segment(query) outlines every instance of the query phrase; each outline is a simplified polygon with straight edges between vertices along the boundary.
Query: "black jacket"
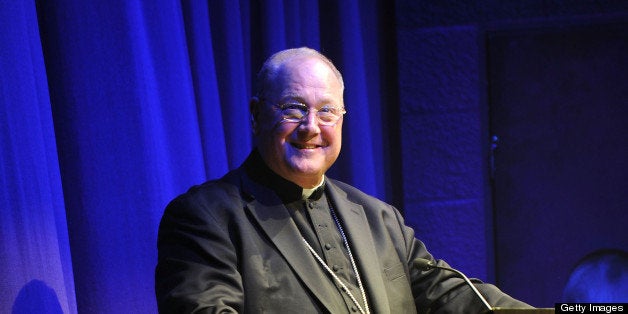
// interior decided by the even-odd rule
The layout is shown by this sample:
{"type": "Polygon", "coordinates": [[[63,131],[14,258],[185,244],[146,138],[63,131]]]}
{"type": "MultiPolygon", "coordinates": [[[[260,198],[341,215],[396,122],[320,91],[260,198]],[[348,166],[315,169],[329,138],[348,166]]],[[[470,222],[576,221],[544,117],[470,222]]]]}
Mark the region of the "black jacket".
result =
{"type": "MultiPolygon", "coordinates": [[[[171,202],[166,209],[160,225],[158,240],[159,257],[156,272],[156,292],[160,313],[346,313],[347,307],[333,282],[304,245],[300,234],[287,209],[273,190],[251,177],[246,169],[259,164],[261,159],[255,151],[240,168],[229,173],[223,178],[194,187],[171,202]]],[[[347,184],[326,178],[326,191],[343,224],[367,293],[371,313],[481,313],[486,309],[463,281],[450,272],[437,270],[421,271],[412,268],[412,261],[416,258],[428,259],[446,266],[443,261],[435,261],[422,242],[415,238],[413,230],[404,224],[403,218],[394,207],[368,195],[347,184]]],[[[513,299],[493,286],[477,282],[477,287],[493,306],[526,308],[526,304],[513,299]]]]}

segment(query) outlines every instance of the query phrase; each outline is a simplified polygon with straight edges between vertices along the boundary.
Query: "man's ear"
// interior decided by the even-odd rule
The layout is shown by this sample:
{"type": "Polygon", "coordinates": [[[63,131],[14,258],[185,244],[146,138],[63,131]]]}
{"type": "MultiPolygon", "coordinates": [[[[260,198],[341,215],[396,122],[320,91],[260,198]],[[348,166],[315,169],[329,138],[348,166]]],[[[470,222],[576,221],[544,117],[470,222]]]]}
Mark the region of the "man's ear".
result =
{"type": "Polygon", "coordinates": [[[250,101],[249,106],[251,127],[253,131],[253,134],[258,134],[259,130],[258,128],[259,124],[259,122],[258,124],[259,118],[261,102],[259,98],[255,96],[250,99],[250,101]]]}

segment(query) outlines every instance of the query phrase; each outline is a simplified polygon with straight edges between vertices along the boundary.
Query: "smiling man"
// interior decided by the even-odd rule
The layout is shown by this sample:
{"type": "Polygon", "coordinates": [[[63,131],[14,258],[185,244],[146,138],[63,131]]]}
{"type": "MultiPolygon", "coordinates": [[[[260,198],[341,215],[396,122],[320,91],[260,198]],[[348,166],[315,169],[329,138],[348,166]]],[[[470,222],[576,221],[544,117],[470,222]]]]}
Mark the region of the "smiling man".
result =
{"type": "MultiPolygon", "coordinates": [[[[280,51],[266,61],[258,75],[258,93],[250,102],[251,122],[256,146],[242,166],[221,178],[192,188],[169,204],[161,221],[158,239],[158,264],[156,270],[156,292],[160,313],[480,313],[487,309],[464,281],[451,272],[443,270],[421,270],[413,267],[417,259],[447,267],[445,262],[435,260],[405,223],[397,209],[346,184],[326,177],[325,173],[338,157],[341,147],[343,117],[345,113],[343,98],[344,84],[341,75],[331,61],[309,47],[280,51]]],[[[494,307],[528,307],[491,285],[476,281],[476,286],[494,307]]]]}
{"type": "Polygon", "coordinates": [[[261,91],[251,101],[252,125],[258,149],[264,161],[274,172],[304,188],[311,188],[322,183],[323,174],[336,160],[340,152],[342,136],[342,116],[344,111],[342,78],[332,64],[318,56],[313,51],[306,54],[303,50],[288,50],[277,55],[268,61],[260,74],[261,91]]]}

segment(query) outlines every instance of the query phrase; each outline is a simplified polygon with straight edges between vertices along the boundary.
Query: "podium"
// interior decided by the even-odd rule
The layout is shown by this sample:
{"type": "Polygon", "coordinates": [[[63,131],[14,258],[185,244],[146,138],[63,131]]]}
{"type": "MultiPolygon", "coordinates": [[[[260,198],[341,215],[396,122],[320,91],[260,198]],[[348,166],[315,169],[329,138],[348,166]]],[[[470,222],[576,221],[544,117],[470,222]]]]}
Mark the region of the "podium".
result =
{"type": "Polygon", "coordinates": [[[539,308],[525,309],[507,308],[503,308],[496,307],[491,310],[492,311],[487,311],[484,313],[506,314],[546,314],[555,313],[555,309],[553,308],[539,308]]]}

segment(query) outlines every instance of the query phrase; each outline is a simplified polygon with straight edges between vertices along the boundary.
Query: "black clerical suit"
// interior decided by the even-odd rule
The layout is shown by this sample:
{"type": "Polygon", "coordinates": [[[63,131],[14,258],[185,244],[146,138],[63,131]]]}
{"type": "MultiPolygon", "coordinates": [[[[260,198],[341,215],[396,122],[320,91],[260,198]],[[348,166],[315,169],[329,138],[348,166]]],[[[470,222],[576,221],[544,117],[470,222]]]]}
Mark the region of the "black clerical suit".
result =
{"type": "MultiPolygon", "coordinates": [[[[304,244],[303,237],[321,254],[325,256],[325,241],[321,242],[307,210],[296,212],[310,202],[296,199],[302,189],[272,173],[255,150],[240,168],[232,171],[222,178],[192,188],[169,204],[160,223],[158,242],[158,264],[156,270],[156,291],[159,309],[163,313],[347,313],[355,310],[338,286],[304,244]]],[[[461,279],[449,272],[439,270],[421,271],[411,268],[414,258],[434,259],[422,243],[414,237],[414,231],[405,225],[402,216],[395,208],[344,183],[325,178],[323,200],[332,206],[343,228],[363,284],[371,313],[479,313],[485,310],[484,306],[461,279]]],[[[527,307],[525,303],[515,300],[489,284],[477,284],[478,288],[493,306],[512,307],[527,307]]],[[[360,296],[352,270],[345,267],[343,278],[349,282],[356,296],[360,296]]],[[[329,232],[338,233],[334,225],[329,232]]],[[[343,243],[336,241],[336,248],[343,243]]],[[[343,255],[336,255],[340,261],[343,255]]]]}

